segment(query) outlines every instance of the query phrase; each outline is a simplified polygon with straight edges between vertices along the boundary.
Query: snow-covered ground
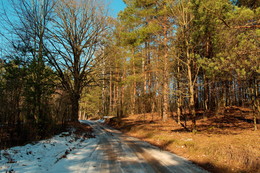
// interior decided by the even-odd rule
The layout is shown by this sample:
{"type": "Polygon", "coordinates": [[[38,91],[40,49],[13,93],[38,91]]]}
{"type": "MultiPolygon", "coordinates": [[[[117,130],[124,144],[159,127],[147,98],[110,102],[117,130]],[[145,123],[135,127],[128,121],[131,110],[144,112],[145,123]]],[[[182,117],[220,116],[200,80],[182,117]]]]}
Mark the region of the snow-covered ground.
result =
{"type": "Polygon", "coordinates": [[[82,166],[84,162],[84,158],[88,158],[88,157],[97,145],[97,139],[95,138],[86,139],[84,136],[79,136],[73,133],[73,129],[72,132],[64,132],[59,135],[57,135],[52,138],[47,140],[43,140],[33,144],[28,144],[24,146],[13,147],[9,149],[5,150],[0,150],[0,172],[15,172],[20,173],[29,172],[35,173],[46,172],[72,172],[81,170],[82,166]]]}

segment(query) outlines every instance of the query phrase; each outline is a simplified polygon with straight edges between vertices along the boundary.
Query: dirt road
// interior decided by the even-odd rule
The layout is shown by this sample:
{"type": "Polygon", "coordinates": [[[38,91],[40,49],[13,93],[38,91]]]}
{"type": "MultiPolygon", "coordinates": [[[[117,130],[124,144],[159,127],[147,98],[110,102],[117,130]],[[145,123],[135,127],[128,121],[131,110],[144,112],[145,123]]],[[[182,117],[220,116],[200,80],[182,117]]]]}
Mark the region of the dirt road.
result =
{"type": "Polygon", "coordinates": [[[97,139],[98,139],[98,144],[89,157],[86,161],[84,167],[87,167],[87,172],[117,173],[123,172],[144,173],[169,173],[167,172],[176,173],[201,173],[208,172],[193,164],[187,160],[171,153],[163,151],[158,148],[147,143],[131,137],[126,136],[119,131],[97,122],[83,121],[81,122],[86,123],[92,126],[97,139]]]}

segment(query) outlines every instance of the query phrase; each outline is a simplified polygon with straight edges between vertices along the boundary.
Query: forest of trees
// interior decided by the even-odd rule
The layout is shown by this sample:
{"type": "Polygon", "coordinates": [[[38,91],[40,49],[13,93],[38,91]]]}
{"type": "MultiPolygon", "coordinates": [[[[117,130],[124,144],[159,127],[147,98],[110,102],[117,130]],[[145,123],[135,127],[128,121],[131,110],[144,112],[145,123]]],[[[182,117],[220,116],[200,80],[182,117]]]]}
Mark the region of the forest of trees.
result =
{"type": "Polygon", "coordinates": [[[8,130],[21,133],[29,138],[28,134],[40,138],[52,131],[55,124],[71,121],[76,121],[80,118],[100,117],[110,115],[120,118],[132,114],[144,114],[148,113],[160,115],[164,121],[173,116],[177,122],[192,120],[191,130],[196,131],[197,110],[202,110],[205,117],[212,113],[216,115],[226,106],[241,106],[251,108],[254,112],[254,121],[256,125],[260,110],[260,99],[259,95],[260,87],[260,1],[248,0],[124,0],[126,8],[120,12],[116,19],[109,17],[107,8],[103,1],[93,0],[11,0],[12,9],[6,9],[2,9],[1,20],[3,29],[10,34],[0,33],[6,42],[2,44],[11,46],[1,46],[7,49],[1,54],[0,69],[0,123],[1,127],[8,125],[16,128],[8,130]],[[11,10],[15,17],[10,17],[10,11],[6,10],[11,10]]]}
{"type": "Polygon", "coordinates": [[[234,2],[227,0],[125,0],[126,6],[125,10],[120,12],[118,18],[115,22],[114,30],[109,45],[105,47],[105,53],[109,56],[103,67],[103,73],[108,75],[102,91],[102,115],[108,114],[120,117],[130,114],[158,113],[164,122],[174,114],[179,124],[181,119],[192,120],[191,130],[196,130],[196,110],[203,110],[205,117],[210,111],[217,115],[225,106],[243,106],[253,108],[255,115],[255,124],[259,115],[260,65],[260,34],[260,14],[259,1],[238,1],[234,2]]]}

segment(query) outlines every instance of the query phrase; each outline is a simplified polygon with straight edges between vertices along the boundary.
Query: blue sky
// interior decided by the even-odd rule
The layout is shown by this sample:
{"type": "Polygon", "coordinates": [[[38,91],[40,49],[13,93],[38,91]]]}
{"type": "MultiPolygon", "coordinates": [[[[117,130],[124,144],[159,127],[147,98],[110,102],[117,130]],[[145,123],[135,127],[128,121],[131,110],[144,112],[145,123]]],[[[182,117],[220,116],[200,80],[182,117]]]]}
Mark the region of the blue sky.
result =
{"type": "MultiPolygon", "coordinates": [[[[125,4],[124,4],[123,0],[108,0],[109,4],[110,2],[110,8],[109,6],[111,14],[113,17],[117,17],[117,15],[119,12],[120,11],[124,9],[125,8],[125,4]]],[[[10,4],[9,4],[8,0],[0,0],[0,7],[3,8],[10,8],[10,4]]]]}
{"type": "Polygon", "coordinates": [[[111,0],[111,2],[110,6],[111,12],[113,17],[117,17],[118,12],[124,9],[125,7],[125,5],[123,1],[121,0],[111,0]]]}
{"type": "MultiPolygon", "coordinates": [[[[110,5],[109,6],[110,15],[114,17],[117,17],[117,14],[126,7],[126,6],[123,1],[124,0],[103,0],[109,2],[110,5]]],[[[9,14],[10,20],[15,20],[15,14],[14,16],[12,11],[11,13],[10,7],[11,9],[10,1],[8,0],[0,0],[0,16],[3,11],[1,9],[6,9],[9,14]]],[[[0,25],[0,32],[5,35],[6,35],[6,31],[8,34],[8,31],[3,28],[4,27],[0,25]]],[[[4,38],[3,37],[0,33],[0,43],[2,43],[4,38]]],[[[1,54],[2,46],[2,45],[0,45],[0,52],[1,54]]],[[[21,1],[19,0],[13,0],[16,1],[21,1]]]]}

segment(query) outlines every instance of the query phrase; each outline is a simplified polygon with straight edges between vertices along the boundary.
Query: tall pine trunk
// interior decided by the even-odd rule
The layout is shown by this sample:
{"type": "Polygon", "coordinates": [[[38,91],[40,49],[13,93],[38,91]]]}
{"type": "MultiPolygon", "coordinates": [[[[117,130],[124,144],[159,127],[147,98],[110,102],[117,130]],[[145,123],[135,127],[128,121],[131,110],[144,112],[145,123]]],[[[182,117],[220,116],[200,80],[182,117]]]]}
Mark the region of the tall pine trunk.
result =
{"type": "Polygon", "coordinates": [[[108,111],[110,116],[111,114],[112,116],[113,108],[113,90],[112,86],[113,88],[112,80],[112,76],[113,74],[111,69],[110,67],[110,71],[109,84],[109,111],[108,111]]]}
{"type": "Polygon", "coordinates": [[[135,112],[136,107],[135,109],[136,103],[136,81],[135,77],[136,75],[135,62],[134,53],[134,49],[132,49],[132,54],[133,58],[132,65],[132,71],[134,78],[133,84],[132,87],[131,102],[131,111],[130,111],[132,115],[136,113],[135,112]]]}
{"type": "Polygon", "coordinates": [[[164,29],[163,33],[164,37],[163,44],[164,49],[163,66],[163,92],[162,90],[163,98],[162,113],[163,121],[166,121],[168,117],[169,103],[169,83],[169,73],[168,68],[169,64],[168,55],[168,47],[167,42],[168,44],[167,25],[167,18],[165,18],[164,21],[165,22],[163,27],[164,29]]]}
{"type": "Polygon", "coordinates": [[[187,59],[188,57],[187,64],[188,81],[189,93],[189,106],[191,114],[192,120],[192,131],[195,132],[196,130],[196,120],[195,103],[194,97],[195,95],[194,90],[194,86],[192,78],[192,69],[191,65],[192,66],[190,54],[189,53],[187,48],[187,59]]]}

